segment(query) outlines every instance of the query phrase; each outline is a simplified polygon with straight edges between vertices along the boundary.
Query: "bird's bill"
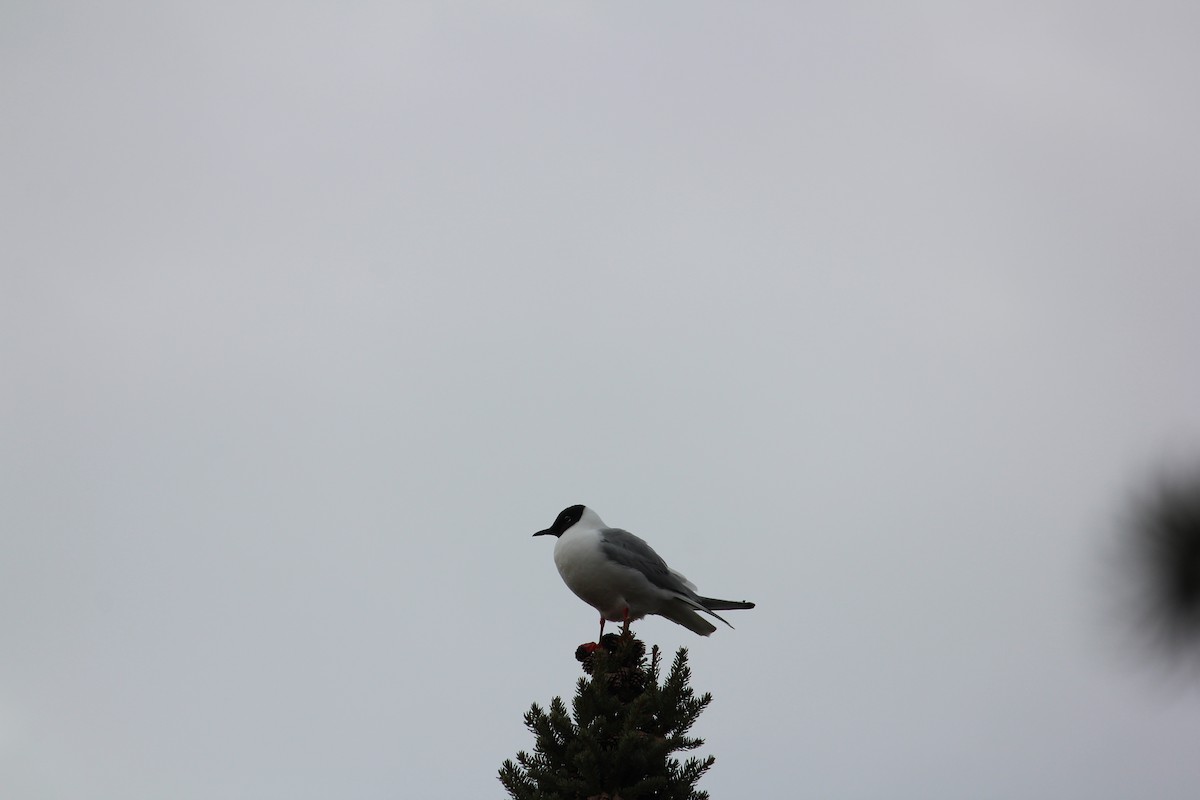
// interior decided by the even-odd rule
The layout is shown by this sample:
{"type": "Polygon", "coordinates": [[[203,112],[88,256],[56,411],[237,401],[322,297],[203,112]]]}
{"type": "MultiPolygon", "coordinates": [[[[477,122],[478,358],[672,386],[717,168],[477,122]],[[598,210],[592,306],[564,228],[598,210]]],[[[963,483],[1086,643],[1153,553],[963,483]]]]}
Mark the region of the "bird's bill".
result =
{"type": "Polygon", "coordinates": [[[533,534],[533,536],[547,535],[551,535],[553,533],[552,529],[544,529],[533,534]]]}

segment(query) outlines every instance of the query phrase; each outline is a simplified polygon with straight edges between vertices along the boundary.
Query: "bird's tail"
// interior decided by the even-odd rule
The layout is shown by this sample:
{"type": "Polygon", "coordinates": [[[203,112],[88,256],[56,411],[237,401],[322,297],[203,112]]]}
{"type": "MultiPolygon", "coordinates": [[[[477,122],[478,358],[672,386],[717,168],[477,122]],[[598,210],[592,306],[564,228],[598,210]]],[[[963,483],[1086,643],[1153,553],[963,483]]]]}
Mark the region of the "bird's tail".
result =
{"type": "Polygon", "coordinates": [[[665,604],[658,614],[689,629],[702,636],[710,636],[717,628],[701,616],[696,610],[708,611],[683,596],[677,596],[672,600],[665,604]]]}
{"type": "Polygon", "coordinates": [[[751,609],[755,607],[755,603],[744,601],[734,601],[722,600],[713,598],[699,597],[698,599],[705,609],[710,611],[719,610],[736,610],[751,609]]]}
{"type": "Polygon", "coordinates": [[[729,622],[715,612],[719,610],[728,610],[749,609],[755,607],[754,603],[743,601],[731,601],[695,596],[691,598],[678,595],[663,611],[657,612],[662,616],[672,620],[700,635],[707,636],[716,630],[715,626],[702,617],[696,612],[703,612],[719,620],[731,628],[734,628],[729,622]]]}

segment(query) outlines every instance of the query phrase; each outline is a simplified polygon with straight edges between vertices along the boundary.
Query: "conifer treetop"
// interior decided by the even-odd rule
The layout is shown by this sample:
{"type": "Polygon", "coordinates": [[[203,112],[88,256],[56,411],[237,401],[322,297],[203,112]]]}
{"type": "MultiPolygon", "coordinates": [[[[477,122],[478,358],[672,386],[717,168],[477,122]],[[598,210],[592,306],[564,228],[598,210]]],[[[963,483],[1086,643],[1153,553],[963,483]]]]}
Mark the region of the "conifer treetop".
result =
{"type": "Polygon", "coordinates": [[[645,644],[632,635],[607,634],[598,645],[580,647],[575,654],[586,674],[579,679],[570,712],[560,696],[552,699],[547,710],[534,703],[525,715],[525,725],[536,736],[533,752],[520,751],[514,760],[505,760],[498,778],[513,800],[708,800],[707,792],[696,789],[696,784],[714,762],[714,756],[679,758],[676,754],[694,751],[703,745],[703,740],[688,735],[691,728],[712,699],[711,693],[696,695],[690,685],[691,675],[686,647],[678,650],[665,677],[661,676],[662,658],[656,645],[647,659],[645,644]]]}

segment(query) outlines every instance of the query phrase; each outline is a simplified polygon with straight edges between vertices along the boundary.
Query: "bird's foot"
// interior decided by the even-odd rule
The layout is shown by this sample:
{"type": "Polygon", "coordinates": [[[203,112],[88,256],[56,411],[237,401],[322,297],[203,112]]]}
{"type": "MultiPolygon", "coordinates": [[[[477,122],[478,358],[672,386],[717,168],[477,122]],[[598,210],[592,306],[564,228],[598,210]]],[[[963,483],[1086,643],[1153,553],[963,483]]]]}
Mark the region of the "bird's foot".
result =
{"type": "Polygon", "coordinates": [[[597,650],[601,649],[600,643],[584,643],[577,647],[575,654],[577,661],[585,662],[592,657],[597,650]]]}

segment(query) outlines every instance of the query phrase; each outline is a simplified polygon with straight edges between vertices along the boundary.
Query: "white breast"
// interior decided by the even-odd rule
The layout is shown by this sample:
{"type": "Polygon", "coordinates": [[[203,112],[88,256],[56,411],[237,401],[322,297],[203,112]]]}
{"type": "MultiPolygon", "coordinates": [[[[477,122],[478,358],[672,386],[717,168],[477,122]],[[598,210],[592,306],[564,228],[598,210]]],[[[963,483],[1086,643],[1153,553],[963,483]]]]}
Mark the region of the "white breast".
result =
{"type": "Polygon", "coordinates": [[[574,594],[595,608],[609,621],[623,621],[627,608],[630,620],[638,619],[656,610],[657,593],[654,588],[640,573],[609,561],[601,551],[599,531],[572,528],[558,538],[554,551],[554,560],[561,577],[574,594]]]}

